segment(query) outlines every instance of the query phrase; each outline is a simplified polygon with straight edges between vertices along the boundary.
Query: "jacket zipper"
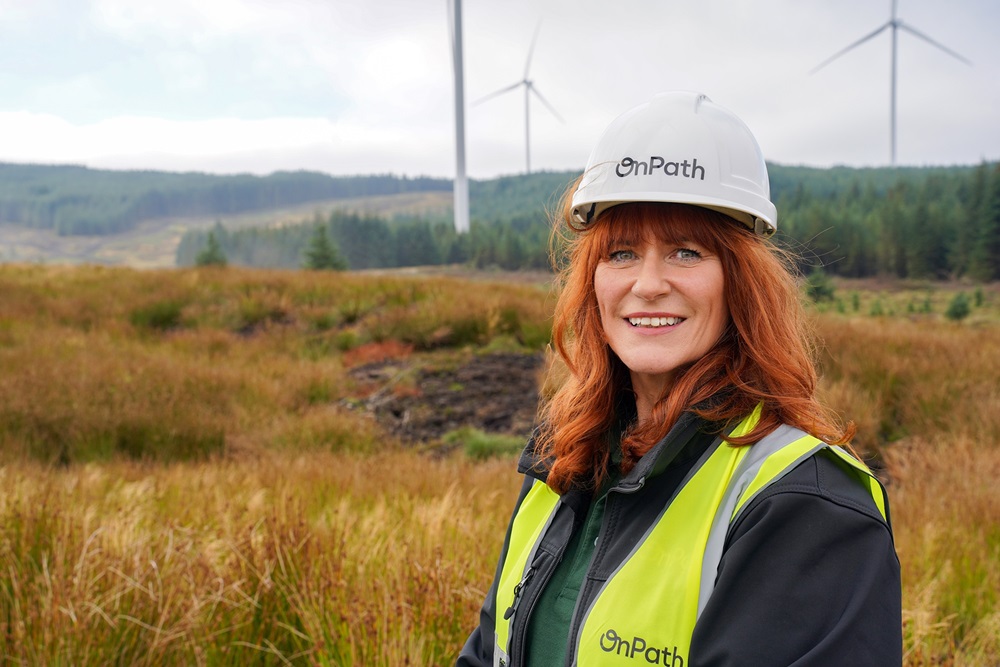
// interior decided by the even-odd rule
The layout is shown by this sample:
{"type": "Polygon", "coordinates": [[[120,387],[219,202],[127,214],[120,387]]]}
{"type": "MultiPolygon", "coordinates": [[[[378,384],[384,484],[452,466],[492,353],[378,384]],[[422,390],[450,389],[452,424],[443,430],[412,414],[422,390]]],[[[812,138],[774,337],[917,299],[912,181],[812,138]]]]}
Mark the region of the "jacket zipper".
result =
{"type": "Polygon", "coordinates": [[[505,618],[509,618],[511,629],[509,647],[510,667],[524,664],[524,658],[527,635],[527,627],[532,611],[557,564],[561,560],[561,556],[551,557],[542,567],[531,566],[525,576],[515,589],[515,598],[513,604],[505,613],[505,618]],[[527,585],[528,581],[533,579],[531,586],[527,585]]]}
{"type": "Polygon", "coordinates": [[[508,607],[504,614],[504,620],[508,620],[514,615],[522,597],[523,589],[534,573],[534,567],[529,566],[520,582],[514,587],[514,598],[510,607],[508,607]]]}
{"type": "MultiPolygon", "coordinates": [[[[576,657],[578,642],[578,636],[582,628],[582,622],[596,601],[596,597],[588,601],[586,609],[581,609],[582,598],[578,599],[577,605],[571,618],[570,633],[566,655],[566,667],[574,667],[576,663],[576,657]]],[[[640,477],[634,484],[626,487],[619,485],[609,490],[607,502],[611,502],[611,493],[634,494],[644,487],[645,477],[640,477]]],[[[607,534],[608,508],[606,504],[601,529],[598,534],[598,539],[607,534]]],[[[597,552],[595,548],[590,565],[584,576],[585,582],[597,556],[597,552]]],[[[585,588],[581,585],[581,595],[585,588]]]]}

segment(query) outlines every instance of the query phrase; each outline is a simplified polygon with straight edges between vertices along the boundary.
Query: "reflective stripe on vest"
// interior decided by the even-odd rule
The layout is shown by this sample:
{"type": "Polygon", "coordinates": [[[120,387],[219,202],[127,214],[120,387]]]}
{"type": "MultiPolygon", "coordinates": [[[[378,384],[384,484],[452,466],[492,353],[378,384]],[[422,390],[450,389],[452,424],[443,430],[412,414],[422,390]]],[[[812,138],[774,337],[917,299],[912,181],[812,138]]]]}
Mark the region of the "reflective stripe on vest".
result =
{"type": "Polygon", "coordinates": [[[512,525],[508,549],[497,587],[495,610],[497,614],[495,625],[494,667],[505,667],[509,664],[510,618],[505,618],[507,609],[515,606],[515,601],[520,593],[520,587],[529,574],[529,565],[533,560],[538,545],[554,515],[559,501],[559,495],[540,480],[535,480],[518,509],[512,525]]]}
{"type": "MultiPolygon", "coordinates": [[[[728,528],[754,497],[819,450],[827,447],[856,471],[885,518],[885,502],[882,488],[864,465],[838,447],[832,447],[796,429],[784,425],[750,447],[732,447],[723,441],[707,454],[700,466],[691,472],[671,503],[665,507],[627,558],[608,579],[586,612],[576,644],[574,664],[580,667],[648,664],[681,667],[689,663],[688,651],[695,624],[713,590],[728,528]]],[[[495,666],[508,665],[510,620],[501,616],[515,602],[515,590],[529,572],[529,564],[559,501],[557,495],[540,482],[535,482],[515,516],[508,550],[497,591],[495,666]]],[[[757,424],[760,406],[731,432],[732,437],[745,434],[757,424]]]]}

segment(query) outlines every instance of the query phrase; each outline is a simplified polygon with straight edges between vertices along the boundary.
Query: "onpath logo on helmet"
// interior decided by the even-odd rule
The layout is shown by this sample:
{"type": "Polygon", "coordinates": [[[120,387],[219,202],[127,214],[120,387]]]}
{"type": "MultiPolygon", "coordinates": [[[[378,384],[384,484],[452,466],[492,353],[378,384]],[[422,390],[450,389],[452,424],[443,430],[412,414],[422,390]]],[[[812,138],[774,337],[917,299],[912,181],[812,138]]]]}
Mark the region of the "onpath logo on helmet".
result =
{"type": "Polygon", "coordinates": [[[584,228],[591,224],[605,211],[614,206],[632,202],[664,202],[683,203],[711,208],[731,217],[765,238],[776,231],[777,211],[770,199],[767,166],[758,144],[743,121],[702,94],[685,91],[675,91],[661,94],[619,116],[606,129],[589,157],[584,173],[571,199],[572,221],[584,228]],[[661,149],[669,155],[639,152],[661,149]],[[610,178],[612,170],[618,178],[610,178]]]}
{"type": "Polygon", "coordinates": [[[678,176],[686,178],[705,180],[705,168],[699,165],[696,158],[690,160],[686,159],[682,162],[666,161],[662,156],[651,156],[648,162],[637,160],[631,157],[624,157],[616,166],[615,171],[616,175],[622,178],[630,176],[648,176],[661,169],[666,176],[678,176]]]}

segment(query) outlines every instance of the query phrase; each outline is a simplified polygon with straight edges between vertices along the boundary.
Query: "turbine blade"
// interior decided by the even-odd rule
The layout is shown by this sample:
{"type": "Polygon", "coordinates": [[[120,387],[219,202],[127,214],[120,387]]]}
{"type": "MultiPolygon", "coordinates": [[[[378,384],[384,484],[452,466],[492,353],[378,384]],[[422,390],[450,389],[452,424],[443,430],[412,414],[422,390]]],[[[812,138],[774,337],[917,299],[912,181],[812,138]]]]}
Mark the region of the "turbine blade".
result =
{"type": "Polygon", "coordinates": [[[476,105],[511,91],[524,84],[523,80],[489,94],[472,102],[472,105],[476,105]]]}
{"type": "Polygon", "coordinates": [[[565,123],[564,119],[561,116],[555,109],[539,91],[533,85],[529,83],[528,85],[531,92],[533,92],[538,98],[549,110],[560,122],[565,123]]]}
{"type": "Polygon", "coordinates": [[[856,47],[869,40],[872,39],[892,25],[891,22],[887,22],[874,31],[851,44],[825,60],[809,72],[810,75],[820,70],[828,64],[856,47]]]}
{"type": "Polygon", "coordinates": [[[954,51],[937,42],[925,34],[908,25],[904,24],[902,21],[898,21],[897,25],[901,28],[907,31],[913,35],[927,42],[959,60],[971,66],[972,62],[954,51]]]}
{"type": "Polygon", "coordinates": [[[536,44],[541,25],[541,19],[538,20],[530,45],[525,67],[523,79],[527,81],[531,62],[536,44]]]}

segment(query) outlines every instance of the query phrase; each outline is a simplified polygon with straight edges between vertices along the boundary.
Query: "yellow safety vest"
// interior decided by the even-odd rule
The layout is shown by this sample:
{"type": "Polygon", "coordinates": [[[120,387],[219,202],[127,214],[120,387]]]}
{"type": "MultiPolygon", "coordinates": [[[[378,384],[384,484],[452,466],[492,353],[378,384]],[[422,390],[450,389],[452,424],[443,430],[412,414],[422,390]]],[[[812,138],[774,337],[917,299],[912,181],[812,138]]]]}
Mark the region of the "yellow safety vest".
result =
{"type": "MultiPolygon", "coordinates": [[[[871,494],[883,518],[886,518],[884,490],[865,465],[841,448],[827,444],[793,427],[783,426],[750,447],[733,447],[723,442],[686,481],[671,503],[661,512],[626,560],[619,565],[586,611],[580,632],[575,639],[575,664],[580,667],[660,665],[668,667],[683,667],[689,663],[688,653],[695,624],[713,589],[728,527],[755,496],[807,458],[825,448],[847,463],[871,494]]],[[[513,614],[502,612],[515,606],[521,588],[530,577],[535,552],[558,506],[559,495],[537,479],[520,505],[512,523],[508,549],[497,586],[494,658],[495,667],[505,667],[511,662],[508,657],[513,614]]],[[[758,422],[760,406],[733,430],[732,437],[747,433],[758,422]]]]}

